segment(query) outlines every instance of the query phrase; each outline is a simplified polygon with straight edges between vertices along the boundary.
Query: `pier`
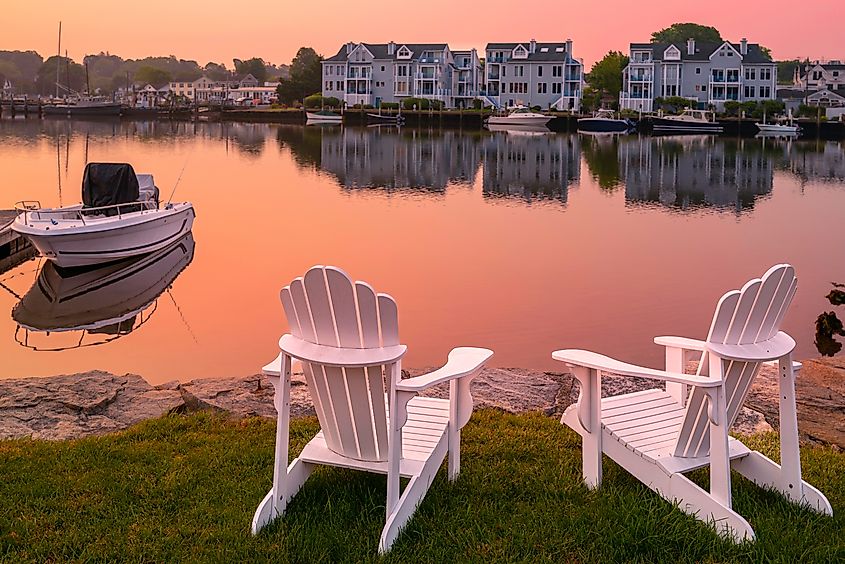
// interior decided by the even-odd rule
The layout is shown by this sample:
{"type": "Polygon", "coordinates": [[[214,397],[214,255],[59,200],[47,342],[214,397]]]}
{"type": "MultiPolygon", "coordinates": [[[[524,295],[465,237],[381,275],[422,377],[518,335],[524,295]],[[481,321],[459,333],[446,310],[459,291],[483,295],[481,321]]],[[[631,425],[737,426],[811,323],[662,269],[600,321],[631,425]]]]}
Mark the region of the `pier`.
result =
{"type": "Polygon", "coordinates": [[[0,273],[5,272],[24,262],[36,254],[35,250],[29,242],[23,237],[11,229],[11,225],[18,213],[13,210],[0,210],[0,273]]]}

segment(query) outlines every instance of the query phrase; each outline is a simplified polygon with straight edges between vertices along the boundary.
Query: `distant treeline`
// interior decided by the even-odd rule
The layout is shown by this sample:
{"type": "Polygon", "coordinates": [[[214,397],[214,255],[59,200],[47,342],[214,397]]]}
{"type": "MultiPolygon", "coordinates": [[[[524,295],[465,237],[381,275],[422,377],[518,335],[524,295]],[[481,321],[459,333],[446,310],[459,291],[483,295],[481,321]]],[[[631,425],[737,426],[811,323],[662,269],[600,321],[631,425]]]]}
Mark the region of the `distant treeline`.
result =
{"type": "Polygon", "coordinates": [[[51,56],[46,60],[36,51],[0,51],[0,89],[9,81],[17,94],[55,94],[57,81],[61,85],[60,92],[65,88],[79,92],[89,89],[93,92],[110,93],[133,84],[151,84],[158,88],[172,81],[192,81],[204,75],[214,80],[224,80],[242,77],[250,73],[261,82],[275,80],[288,77],[288,65],[274,65],[260,58],[234,59],[231,68],[222,63],[209,62],[203,66],[192,60],[177,59],[174,55],[166,57],[150,57],[134,60],[102,52],[96,55],[86,55],[81,64],[64,57],[51,56]]]}

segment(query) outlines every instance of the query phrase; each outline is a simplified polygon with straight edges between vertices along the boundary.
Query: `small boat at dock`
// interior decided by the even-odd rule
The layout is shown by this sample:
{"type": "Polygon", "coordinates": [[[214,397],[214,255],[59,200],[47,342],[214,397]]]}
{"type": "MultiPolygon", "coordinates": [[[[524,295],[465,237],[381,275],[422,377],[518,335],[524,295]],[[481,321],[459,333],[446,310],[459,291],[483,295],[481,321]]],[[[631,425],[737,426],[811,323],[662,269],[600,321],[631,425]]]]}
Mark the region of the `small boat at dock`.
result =
{"type": "Polygon", "coordinates": [[[487,119],[487,125],[508,126],[545,126],[554,117],[535,112],[524,106],[517,106],[514,110],[504,116],[492,116],[487,119]]]}
{"type": "Polygon", "coordinates": [[[43,257],[63,267],[99,264],[153,252],[171,244],[191,230],[195,214],[191,202],[169,203],[160,208],[158,189],[151,174],[136,174],[130,164],[102,163],[90,163],[86,166],[82,189],[83,203],[59,208],[42,208],[39,202],[20,202],[16,207],[19,213],[12,225],[12,230],[27,238],[43,257]]]}
{"type": "Polygon", "coordinates": [[[796,136],[800,134],[800,126],[795,125],[764,123],[755,123],[760,133],[771,135],[796,136]]]}
{"type": "Polygon", "coordinates": [[[338,124],[342,123],[343,116],[341,114],[328,110],[321,110],[316,112],[306,112],[307,123],[334,123],[338,124]]]}
{"type": "Polygon", "coordinates": [[[405,118],[400,114],[385,114],[367,113],[366,115],[368,123],[379,124],[395,124],[400,125],[405,122],[405,118]]]}
{"type": "Polygon", "coordinates": [[[617,118],[612,110],[606,109],[601,109],[592,117],[578,119],[578,130],[586,132],[595,132],[622,133],[630,130],[635,126],[629,119],[617,118]]]}
{"type": "Polygon", "coordinates": [[[724,129],[722,125],[715,121],[712,112],[704,110],[686,109],[679,115],[673,115],[655,116],[651,118],[652,127],[654,132],[685,133],[700,133],[704,134],[715,133],[722,133],[724,129]]]}

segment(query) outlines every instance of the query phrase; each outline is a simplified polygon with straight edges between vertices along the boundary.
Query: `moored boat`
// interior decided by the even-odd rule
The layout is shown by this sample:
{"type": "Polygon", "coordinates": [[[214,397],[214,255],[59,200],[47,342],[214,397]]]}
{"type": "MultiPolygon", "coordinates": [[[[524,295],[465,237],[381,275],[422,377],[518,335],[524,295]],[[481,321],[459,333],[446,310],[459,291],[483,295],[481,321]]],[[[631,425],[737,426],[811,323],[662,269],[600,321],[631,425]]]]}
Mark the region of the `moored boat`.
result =
{"type": "Polygon", "coordinates": [[[191,202],[159,204],[159,192],[151,174],[136,175],[130,164],[89,163],[85,170],[82,191],[83,203],[59,208],[42,208],[39,202],[20,202],[17,207],[20,212],[12,225],[12,229],[27,238],[42,256],[62,267],[99,264],[156,251],[169,245],[191,230],[195,214],[191,202]]]}
{"type": "Polygon", "coordinates": [[[338,113],[328,110],[322,110],[315,112],[306,112],[307,122],[310,123],[342,123],[342,115],[338,113]]]}
{"type": "Polygon", "coordinates": [[[120,116],[122,108],[121,103],[112,101],[102,98],[80,97],[79,99],[60,104],[48,105],[43,106],[42,111],[47,115],[76,116],[120,116]]]}
{"type": "Polygon", "coordinates": [[[395,124],[399,125],[404,123],[405,119],[401,114],[386,114],[366,113],[368,123],[380,124],[378,123],[391,124],[395,124]]]}
{"type": "Polygon", "coordinates": [[[654,132],[688,133],[723,133],[723,126],[714,120],[712,112],[702,110],[686,109],[680,115],[656,116],[651,118],[652,127],[654,132]]]}
{"type": "Polygon", "coordinates": [[[800,132],[800,127],[796,125],[779,124],[755,123],[760,133],[771,135],[785,135],[783,136],[793,135],[797,136],[800,132]]]}
{"type": "Polygon", "coordinates": [[[605,109],[601,109],[592,117],[578,119],[578,130],[588,132],[625,132],[633,128],[634,124],[630,120],[622,118],[617,118],[612,110],[605,109]]]}
{"type": "Polygon", "coordinates": [[[487,119],[487,125],[510,126],[544,126],[554,117],[535,112],[523,106],[518,106],[505,116],[492,116],[487,119]]]}

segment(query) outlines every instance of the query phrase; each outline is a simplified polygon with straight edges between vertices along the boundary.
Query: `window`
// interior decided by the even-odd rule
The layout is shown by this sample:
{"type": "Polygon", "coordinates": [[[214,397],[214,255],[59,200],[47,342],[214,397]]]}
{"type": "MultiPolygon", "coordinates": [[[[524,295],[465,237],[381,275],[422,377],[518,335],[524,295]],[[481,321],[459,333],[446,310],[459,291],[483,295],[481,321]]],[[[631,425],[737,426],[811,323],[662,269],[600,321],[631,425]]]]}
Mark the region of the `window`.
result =
{"type": "Polygon", "coordinates": [[[553,66],[552,69],[552,76],[555,77],[561,77],[562,75],[562,66],[553,66]]]}
{"type": "Polygon", "coordinates": [[[701,73],[701,67],[696,67],[695,73],[698,75],[702,74],[701,73]]]}
{"type": "Polygon", "coordinates": [[[325,86],[325,90],[332,90],[332,81],[326,81],[325,86]]]}
{"type": "Polygon", "coordinates": [[[537,86],[537,93],[540,94],[546,94],[547,92],[547,83],[542,82],[544,83],[538,83],[537,86]]]}
{"type": "Polygon", "coordinates": [[[541,47],[540,52],[545,53],[547,53],[549,50],[549,48],[547,47],[541,47]]]}
{"type": "Polygon", "coordinates": [[[767,86],[761,86],[760,89],[760,97],[768,99],[771,98],[771,87],[767,86]]]}
{"type": "Polygon", "coordinates": [[[756,97],[756,87],[754,86],[745,86],[744,89],[744,97],[747,98],[752,98],[756,97]]]}
{"type": "Polygon", "coordinates": [[[380,68],[381,72],[384,72],[385,71],[385,67],[383,64],[380,68]]]}
{"type": "Polygon", "coordinates": [[[552,94],[561,94],[561,90],[562,84],[560,83],[552,83],[552,94]]]}
{"type": "Polygon", "coordinates": [[[728,50],[727,52],[727,56],[732,57],[734,54],[735,53],[731,50],[728,50]]]}
{"type": "Polygon", "coordinates": [[[339,91],[343,90],[343,81],[336,81],[336,87],[335,89],[339,91]]]}
{"type": "Polygon", "coordinates": [[[538,77],[542,77],[543,75],[543,68],[542,66],[538,66],[538,77]]]}
{"type": "Polygon", "coordinates": [[[771,73],[771,69],[769,68],[763,68],[761,69],[760,70],[760,79],[763,80],[770,81],[772,76],[771,73]]]}

